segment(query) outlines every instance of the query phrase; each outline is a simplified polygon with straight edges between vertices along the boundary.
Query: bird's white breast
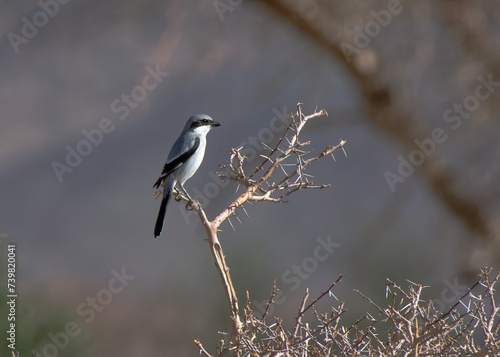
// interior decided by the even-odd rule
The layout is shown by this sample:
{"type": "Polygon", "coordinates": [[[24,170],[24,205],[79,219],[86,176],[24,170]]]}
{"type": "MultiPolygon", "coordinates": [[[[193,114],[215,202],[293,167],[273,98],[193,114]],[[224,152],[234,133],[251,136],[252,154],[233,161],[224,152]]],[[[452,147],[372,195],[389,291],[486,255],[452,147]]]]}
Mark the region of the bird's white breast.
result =
{"type": "MultiPolygon", "coordinates": [[[[197,171],[203,160],[205,152],[206,144],[206,138],[202,135],[203,136],[198,136],[200,140],[199,146],[195,153],[189,158],[185,164],[180,167],[177,171],[173,173],[176,178],[181,185],[188,179],[197,171]]],[[[193,137],[191,142],[186,143],[186,148],[183,148],[184,151],[193,146],[194,144],[195,137],[193,137]]]]}

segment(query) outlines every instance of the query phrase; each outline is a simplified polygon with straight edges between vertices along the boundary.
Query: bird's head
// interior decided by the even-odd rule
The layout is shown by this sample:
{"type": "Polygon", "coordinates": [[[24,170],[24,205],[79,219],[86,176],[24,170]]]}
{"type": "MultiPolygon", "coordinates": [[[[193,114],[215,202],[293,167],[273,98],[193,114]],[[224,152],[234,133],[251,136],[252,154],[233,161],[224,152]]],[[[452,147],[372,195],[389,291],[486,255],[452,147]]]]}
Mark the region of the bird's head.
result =
{"type": "Polygon", "coordinates": [[[185,126],[185,130],[197,132],[203,134],[207,134],[211,128],[220,126],[221,124],[219,122],[215,121],[209,116],[205,114],[196,114],[189,118],[185,126]]]}

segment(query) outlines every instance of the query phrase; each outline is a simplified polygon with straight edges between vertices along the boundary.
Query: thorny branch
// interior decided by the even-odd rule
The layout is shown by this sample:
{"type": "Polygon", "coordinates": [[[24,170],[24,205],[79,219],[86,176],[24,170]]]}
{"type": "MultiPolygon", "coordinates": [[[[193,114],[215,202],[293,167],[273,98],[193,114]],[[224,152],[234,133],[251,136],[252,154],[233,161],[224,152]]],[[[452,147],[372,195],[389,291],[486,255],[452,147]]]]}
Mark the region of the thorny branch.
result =
{"type": "MultiPolygon", "coordinates": [[[[368,356],[495,356],[500,354],[500,306],[495,301],[495,289],[500,273],[492,277],[491,270],[484,270],[468,291],[447,311],[443,313],[436,310],[432,301],[425,301],[422,296],[425,286],[413,284],[405,289],[388,279],[387,289],[389,293],[387,306],[379,305],[358,291],[362,298],[375,308],[379,317],[368,313],[348,327],[341,325],[341,319],[346,310],[343,301],[332,307],[329,313],[317,313],[314,307],[340,280],[342,276],[305,308],[309,293],[307,289],[301,303],[296,319],[297,323],[292,333],[285,330],[281,319],[277,318],[270,324],[254,315],[249,302],[245,310],[244,323],[237,345],[229,343],[218,350],[216,357],[222,356],[231,351],[238,350],[239,356],[368,356]],[[313,312],[306,323],[302,321],[308,309],[313,312]]],[[[274,287],[270,302],[276,293],[274,287]]]]}
{"type": "MultiPolygon", "coordinates": [[[[236,216],[236,209],[240,207],[244,210],[243,205],[248,202],[266,201],[278,203],[287,202],[283,199],[302,189],[324,189],[331,185],[314,185],[305,170],[308,165],[326,156],[343,147],[346,141],[342,140],[335,146],[328,146],[322,151],[315,155],[305,149],[311,142],[300,142],[299,136],[307,122],[312,119],[327,115],[326,110],[317,111],[307,116],[303,114],[300,102],[297,106],[297,113],[291,117],[291,122],[273,149],[264,144],[270,151],[265,155],[260,155],[265,159],[255,170],[252,174],[248,175],[244,168],[246,157],[241,154],[242,147],[231,149],[228,164],[220,166],[227,172],[219,175],[221,179],[233,181],[244,188],[244,192],[214,219],[210,221],[199,203],[193,202],[179,192],[175,192],[176,200],[183,200],[187,202],[186,209],[195,209],[206,231],[207,239],[214,262],[220,276],[230,308],[230,315],[232,323],[232,332],[229,343],[230,349],[225,349],[225,354],[230,350],[234,357],[239,355],[241,339],[245,326],[241,323],[237,297],[221,245],[218,239],[219,226],[227,219],[231,225],[230,216],[236,216]],[[277,183],[271,182],[271,178],[277,178],[276,169],[281,168],[284,174],[277,183]],[[286,172],[284,166],[291,167],[290,172],[286,172]]],[[[208,354],[198,340],[196,343],[201,353],[208,354]]],[[[251,346],[244,340],[246,348],[251,346]]],[[[261,319],[264,320],[267,310],[261,319]]]]}
{"type": "Polygon", "coordinates": [[[221,179],[235,182],[246,190],[213,221],[219,224],[234,213],[236,209],[246,202],[253,201],[264,201],[278,203],[284,203],[286,197],[301,189],[321,189],[331,187],[327,184],[314,185],[305,170],[308,165],[328,155],[340,148],[344,151],[345,140],[340,140],[339,144],[332,146],[327,146],[321,153],[305,158],[313,152],[304,150],[311,142],[301,142],[299,137],[306,123],[310,120],[328,114],[325,110],[316,111],[306,117],[303,113],[299,102],[296,115],[291,117],[291,122],[273,149],[266,145],[268,153],[260,155],[265,159],[249,176],[244,170],[245,156],[240,153],[243,147],[231,149],[229,163],[220,167],[227,172],[218,174],[221,179]],[[282,171],[278,182],[271,182],[271,178],[278,176],[275,172],[279,167],[282,171]],[[285,167],[291,167],[290,172],[286,171],[285,167]]]}

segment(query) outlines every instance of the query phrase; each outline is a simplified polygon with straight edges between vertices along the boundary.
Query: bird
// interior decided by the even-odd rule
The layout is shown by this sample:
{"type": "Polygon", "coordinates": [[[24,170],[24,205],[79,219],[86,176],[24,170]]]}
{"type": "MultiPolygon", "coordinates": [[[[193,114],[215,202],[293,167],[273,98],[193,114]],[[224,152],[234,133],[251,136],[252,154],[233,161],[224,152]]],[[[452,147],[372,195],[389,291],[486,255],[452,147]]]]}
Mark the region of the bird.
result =
{"type": "Polygon", "coordinates": [[[175,188],[180,192],[181,190],[191,202],[194,202],[186,191],[184,187],[185,182],[194,175],[203,161],[206,145],[206,136],[212,128],[222,125],[205,114],[197,114],[190,117],[187,121],[180,135],[174,143],[170,151],[167,159],[160,176],[152,187],[159,188],[163,183],[163,195],[155,226],[154,231],[154,238],[158,237],[162,231],[166,210],[172,192],[175,188]]]}

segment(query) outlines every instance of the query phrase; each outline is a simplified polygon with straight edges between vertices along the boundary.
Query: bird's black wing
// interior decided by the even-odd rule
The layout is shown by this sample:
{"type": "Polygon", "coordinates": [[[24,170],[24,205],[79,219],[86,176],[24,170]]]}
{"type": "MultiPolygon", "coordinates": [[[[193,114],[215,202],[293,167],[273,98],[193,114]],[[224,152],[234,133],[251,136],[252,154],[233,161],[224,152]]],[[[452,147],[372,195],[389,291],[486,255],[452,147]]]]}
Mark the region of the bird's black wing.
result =
{"type": "Polygon", "coordinates": [[[200,144],[200,139],[197,137],[194,142],[194,145],[187,151],[171,161],[166,163],[165,164],[160,177],[158,179],[153,186],[155,188],[159,188],[163,180],[170,174],[181,166],[195,153],[198,148],[200,144]]]}

